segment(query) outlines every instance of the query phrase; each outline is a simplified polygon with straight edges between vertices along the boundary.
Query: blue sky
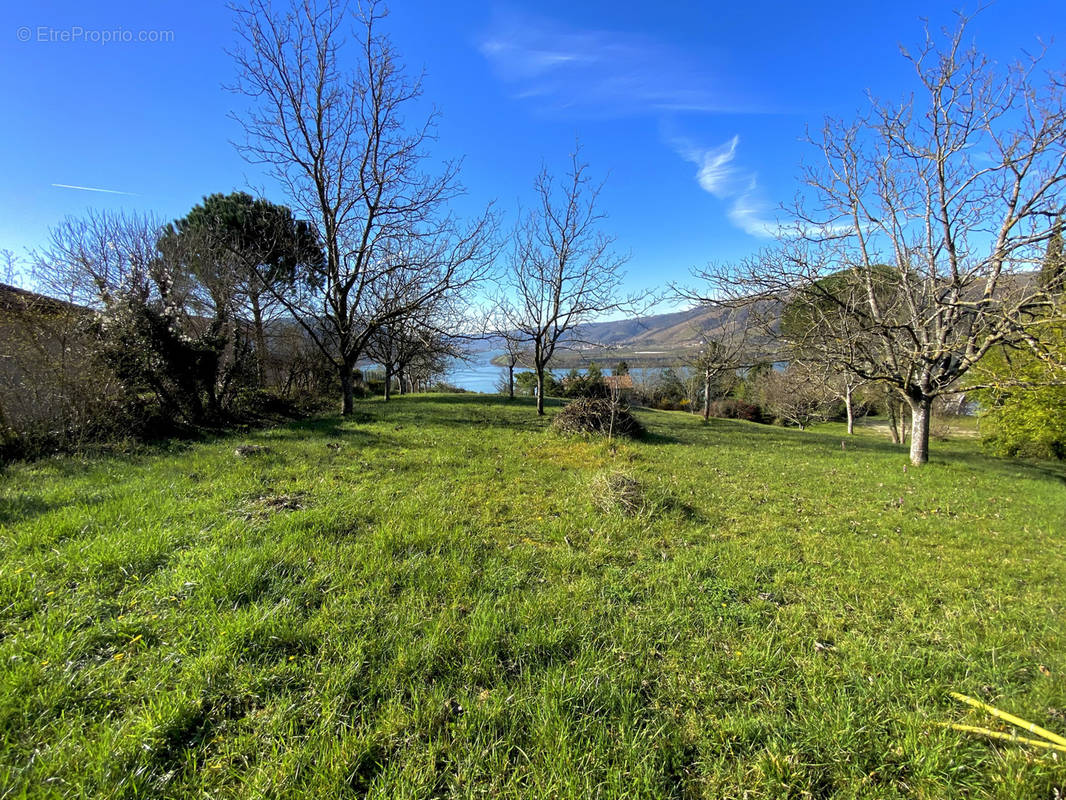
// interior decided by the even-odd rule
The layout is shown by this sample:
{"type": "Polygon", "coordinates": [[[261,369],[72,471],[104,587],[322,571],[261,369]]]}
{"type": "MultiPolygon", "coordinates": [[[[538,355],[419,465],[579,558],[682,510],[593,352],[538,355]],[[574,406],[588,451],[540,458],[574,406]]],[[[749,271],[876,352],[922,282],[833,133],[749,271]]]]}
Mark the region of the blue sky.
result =
{"type": "MultiPolygon", "coordinates": [[[[630,252],[629,281],[634,288],[685,279],[692,267],[738,258],[763,246],[777,216],[776,206],[796,195],[800,165],[817,155],[803,140],[807,127],[817,131],[825,115],[849,118],[864,106],[865,92],[896,99],[911,89],[909,65],[899,55],[899,45],[917,45],[923,34],[922,17],[935,28],[954,25],[953,4],[925,2],[728,3],[712,2],[485,2],[394,1],[385,25],[411,71],[424,71],[424,109],[434,105],[441,113],[434,159],[464,157],[462,179],[469,192],[458,210],[470,213],[494,198],[512,220],[542,162],[561,170],[577,138],[594,176],[608,178],[601,200],[620,250],[630,252]]],[[[241,133],[228,115],[244,102],[223,88],[235,75],[225,49],[233,44],[231,15],[223,3],[100,2],[6,3],[0,13],[0,102],[7,120],[0,128],[0,246],[20,254],[45,242],[49,225],[91,207],[138,209],[178,218],[208,193],[260,188],[275,202],[287,200],[230,145],[241,133]],[[86,191],[72,185],[128,194],[86,191]]],[[[969,30],[980,48],[1002,62],[1051,41],[1051,63],[1062,67],[1066,16],[1060,2],[997,1],[979,13],[969,30]]]]}

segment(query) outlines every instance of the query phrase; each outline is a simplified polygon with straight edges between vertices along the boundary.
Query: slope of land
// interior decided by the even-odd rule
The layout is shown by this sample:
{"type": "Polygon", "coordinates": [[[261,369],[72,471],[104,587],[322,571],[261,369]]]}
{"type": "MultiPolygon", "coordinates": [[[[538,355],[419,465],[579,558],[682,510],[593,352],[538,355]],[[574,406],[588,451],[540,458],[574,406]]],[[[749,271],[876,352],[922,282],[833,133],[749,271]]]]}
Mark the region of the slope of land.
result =
{"type": "Polygon", "coordinates": [[[0,479],[0,794],[6,797],[686,797],[1051,798],[1066,782],[1066,766],[1050,754],[938,727],[944,721],[999,724],[949,700],[950,689],[972,695],[1066,734],[1066,485],[1056,467],[988,459],[969,440],[937,444],[928,467],[905,469],[906,455],[870,432],[842,443],[838,427],[804,433],[663,412],[640,412],[651,434],[636,444],[555,437],[526,402],[467,396],[410,396],[391,402],[365,401],[352,419],[326,418],[258,433],[123,457],[53,460],[11,467],[0,479]],[[598,475],[622,470],[644,486],[640,513],[601,510],[598,475]],[[243,443],[269,448],[237,455],[243,443]]]}
{"type": "MultiPolygon", "coordinates": [[[[625,360],[629,366],[641,368],[676,367],[691,359],[694,348],[707,338],[720,334],[727,323],[743,326],[746,316],[743,311],[733,318],[728,310],[702,306],[683,311],[619,320],[585,324],[563,336],[551,362],[552,369],[583,368],[594,362],[602,366],[625,360]]],[[[759,351],[759,343],[764,337],[757,326],[748,330],[749,342],[754,353],[759,351]]],[[[505,344],[499,338],[486,341],[486,349],[502,350],[505,344]]],[[[499,366],[506,365],[502,355],[493,360],[499,366]]],[[[524,361],[519,366],[532,366],[524,361]]]]}

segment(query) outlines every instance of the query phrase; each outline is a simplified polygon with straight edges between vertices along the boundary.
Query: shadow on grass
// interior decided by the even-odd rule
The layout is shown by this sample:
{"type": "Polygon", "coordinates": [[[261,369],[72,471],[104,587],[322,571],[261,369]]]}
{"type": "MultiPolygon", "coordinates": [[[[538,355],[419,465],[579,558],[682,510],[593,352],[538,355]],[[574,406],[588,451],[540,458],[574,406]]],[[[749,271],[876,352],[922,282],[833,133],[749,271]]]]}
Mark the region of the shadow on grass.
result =
{"type": "MultiPolygon", "coordinates": [[[[406,395],[395,398],[388,403],[397,402],[401,404],[406,400],[429,402],[439,405],[464,407],[471,406],[482,408],[489,406],[505,408],[526,408],[535,414],[536,401],[534,397],[528,396],[518,396],[511,398],[505,395],[472,393],[440,394],[429,393],[417,395],[406,395]]],[[[562,407],[570,400],[563,398],[545,397],[545,406],[549,408],[562,407]]],[[[378,397],[378,405],[383,406],[389,405],[378,397]]]]}
{"type": "MultiPolygon", "coordinates": [[[[536,415],[536,398],[472,393],[400,395],[386,403],[381,397],[358,401],[355,413],[347,417],[319,416],[288,423],[283,429],[358,443],[386,443],[382,434],[361,429],[360,425],[383,423],[401,426],[426,424],[438,426],[522,431],[545,430],[554,412],[569,402],[561,398],[546,398],[545,403],[550,412],[543,417],[536,415]]],[[[727,435],[731,445],[746,444],[756,451],[770,449],[779,452],[797,451],[809,458],[812,446],[822,449],[826,457],[846,458],[848,453],[863,453],[898,459],[901,466],[908,463],[908,448],[871,435],[854,436],[817,429],[799,430],[736,420],[713,418],[709,422],[685,413],[670,414],[669,424],[661,415],[665,413],[636,407],[638,414],[645,414],[646,432],[639,441],[645,445],[700,444],[713,446],[720,436],[727,435]]],[[[1066,463],[1010,459],[989,455],[978,450],[972,439],[964,442],[930,442],[931,463],[935,465],[965,465],[1066,483],[1066,463]]],[[[171,452],[190,445],[182,441],[163,448],[171,452]]],[[[231,433],[208,438],[212,440],[233,437],[231,433]]]]}
{"type": "MultiPolygon", "coordinates": [[[[696,435],[712,437],[717,433],[728,433],[730,442],[749,442],[753,448],[774,448],[777,452],[793,450],[809,453],[812,445],[824,447],[825,455],[833,454],[844,457],[850,452],[881,455],[887,457],[897,456],[901,465],[909,465],[909,446],[893,444],[888,438],[881,440],[868,435],[853,436],[814,429],[801,430],[734,420],[712,419],[708,424],[702,425],[696,435]]],[[[973,440],[941,442],[933,439],[930,443],[930,464],[946,466],[959,465],[1036,478],[1049,479],[1066,483],[1066,463],[1013,459],[991,455],[980,451],[973,440]]]]}
{"type": "Polygon", "coordinates": [[[25,495],[17,495],[13,497],[0,497],[0,524],[4,525],[27,522],[64,505],[46,501],[37,496],[25,495]]]}
{"type": "Polygon", "coordinates": [[[682,439],[657,431],[646,429],[642,436],[637,440],[643,444],[656,445],[666,445],[683,443],[682,439]]]}
{"type": "MultiPolygon", "coordinates": [[[[503,395],[466,394],[427,394],[398,396],[387,402],[379,398],[362,402],[364,406],[376,422],[504,429],[527,431],[544,428],[550,420],[551,414],[537,416],[535,399],[527,397],[509,398],[503,395]]],[[[562,400],[548,397],[545,401],[546,408],[554,410],[565,404],[562,400]]]]}
{"type": "Polygon", "coordinates": [[[1066,462],[1042,461],[1027,459],[1015,459],[984,454],[969,454],[961,453],[955,455],[961,460],[967,460],[987,466],[991,466],[1001,472],[1042,478],[1049,480],[1066,484],[1066,462]]]}
{"type": "Polygon", "coordinates": [[[380,438],[377,434],[364,429],[351,426],[374,422],[375,416],[367,414],[361,414],[345,417],[335,416],[314,418],[291,423],[285,426],[284,430],[330,439],[343,440],[347,442],[360,443],[377,442],[380,438]]]}
{"type": "Polygon", "coordinates": [[[710,522],[710,518],[705,514],[703,510],[672,495],[666,495],[660,502],[661,509],[665,512],[675,514],[687,522],[701,525],[705,525],[710,522]]]}

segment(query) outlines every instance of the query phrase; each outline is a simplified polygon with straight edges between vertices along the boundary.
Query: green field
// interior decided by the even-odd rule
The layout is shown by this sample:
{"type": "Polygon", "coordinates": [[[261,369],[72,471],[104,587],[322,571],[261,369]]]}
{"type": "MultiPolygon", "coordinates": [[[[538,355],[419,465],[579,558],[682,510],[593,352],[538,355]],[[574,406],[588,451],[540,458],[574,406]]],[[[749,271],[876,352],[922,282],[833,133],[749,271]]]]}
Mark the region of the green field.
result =
{"type": "Polygon", "coordinates": [[[801,432],[666,412],[639,412],[651,435],[636,444],[561,438],[549,432],[528,403],[467,395],[407,397],[358,403],[354,419],[323,418],[257,433],[118,456],[56,459],[9,467],[0,480],[0,797],[350,797],[1053,798],[1066,787],[1066,757],[938,727],[944,721],[1007,728],[949,698],[954,689],[1066,734],[1066,485],[1060,468],[983,457],[972,439],[933,444],[930,465],[906,469],[906,453],[868,431],[845,442],[837,425],[801,432]],[[602,507],[601,476],[618,470],[642,482],[644,507],[636,515],[602,507]],[[242,459],[233,451],[246,442],[270,448],[242,459]]]}

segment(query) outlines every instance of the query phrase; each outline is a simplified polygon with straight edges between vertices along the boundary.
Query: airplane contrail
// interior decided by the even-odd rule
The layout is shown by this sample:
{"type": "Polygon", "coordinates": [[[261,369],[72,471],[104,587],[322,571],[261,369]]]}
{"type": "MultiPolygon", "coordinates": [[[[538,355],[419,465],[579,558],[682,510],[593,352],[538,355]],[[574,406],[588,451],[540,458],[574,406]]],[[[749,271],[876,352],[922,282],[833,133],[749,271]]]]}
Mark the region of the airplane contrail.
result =
{"type": "Polygon", "coordinates": [[[55,183],[51,183],[52,187],[65,188],[86,191],[106,193],[135,196],[140,196],[135,193],[123,191],[100,188],[72,185],[55,183]]]}

